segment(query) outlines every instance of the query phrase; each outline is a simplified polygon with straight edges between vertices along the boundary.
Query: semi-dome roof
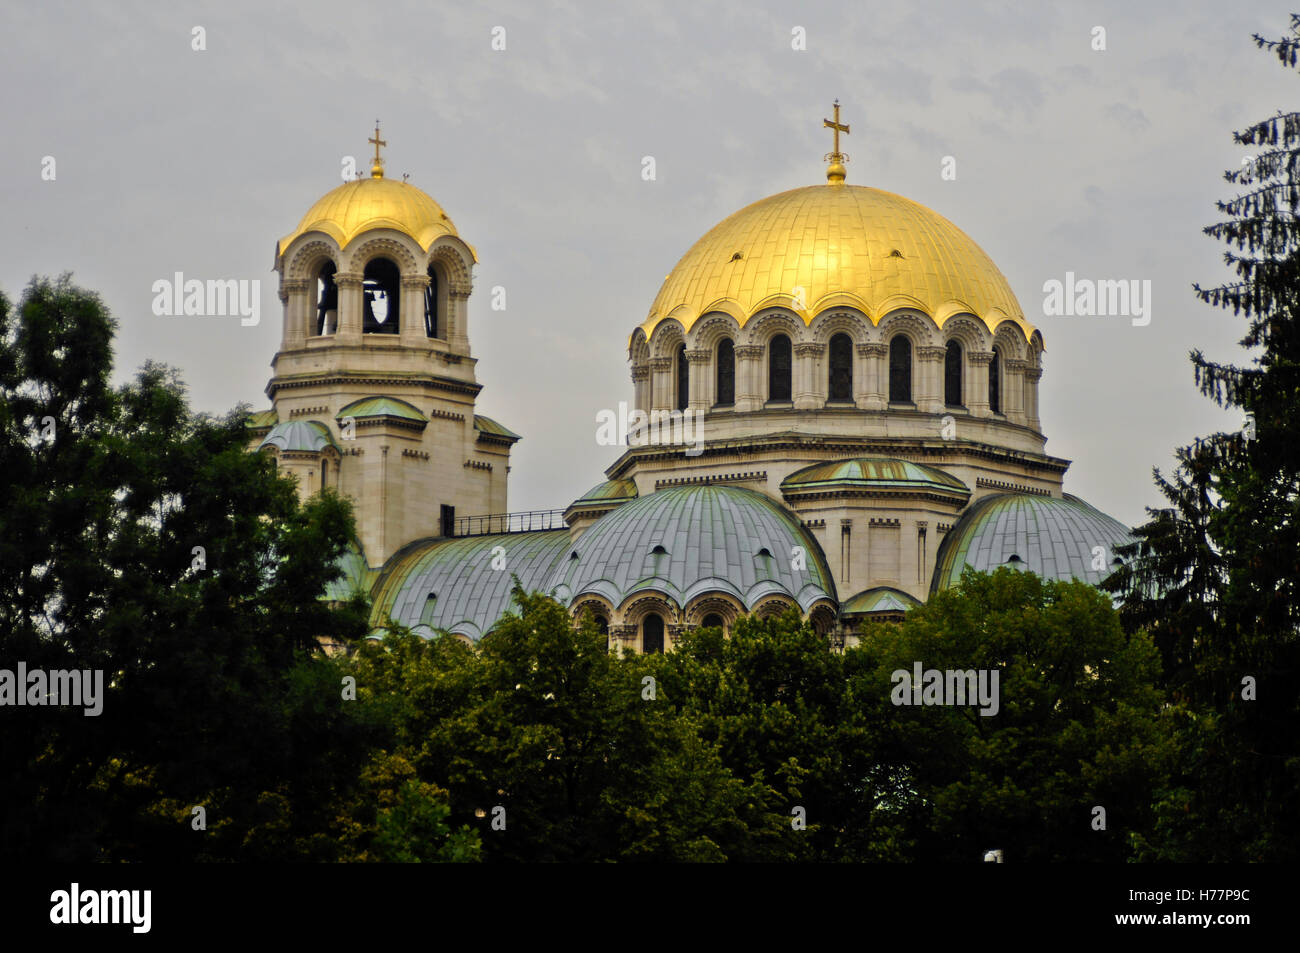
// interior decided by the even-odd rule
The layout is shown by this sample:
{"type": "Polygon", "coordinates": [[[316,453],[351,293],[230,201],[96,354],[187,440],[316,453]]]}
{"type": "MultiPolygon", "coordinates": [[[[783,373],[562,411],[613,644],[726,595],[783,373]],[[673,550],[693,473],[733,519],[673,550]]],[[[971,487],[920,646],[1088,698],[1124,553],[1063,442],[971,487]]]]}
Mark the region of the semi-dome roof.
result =
{"type": "Polygon", "coordinates": [[[546,591],[545,583],[557,563],[567,551],[569,535],[566,529],[540,532],[429,539],[414,544],[394,556],[383,570],[382,581],[374,596],[372,622],[382,626],[389,618],[428,637],[436,630],[452,632],[477,641],[510,609],[515,577],[526,592],[546,591]],[[507,555],[507,570],[494,569],[497,547],[503,547],[507,555]]]}
{"type": "Polygon", "coordinates": [[[828,306],[858,307],[874,321],[898,307],[912,307],[929,314],[940,326],[955,313],[970,312],[992,329],[1008,318],[1018,324],[1028,337],[1033,331],[1006,279],[986,253],[972,239],[944,217],[907,198],[877,189],[834,182],[787,191],[759,200],[728,217],[708,232],[685,254],[665,280],[642,326],[648,337],[660,321],[675,317],[688,330],[702,314],[719,310],[733,314],[742,325],[760,309],[780,304],[793,309],[808,323],[828,306]]]}
{"type": "Polygon", "coordinates": [[[700,485],[663,489],[623,504],[596,521],[573,545],[570,555],[559,564],[549,587],[564,602],[589,594],[603,597],[616,607],[635,592],[659,592],[684,607],[693,597],[706,592],[728,592],[751,611],[766,596],[782,595],[807,612],[820,600],[835,598],[834,584],[815,540],[809,536],[796,518],[770,498],[753,491],[730,486],[700,485]],[[792,554],[797,549],[803,552],[803,568],[793,568],[792,554]]]}
{"type": "Polygon", "coordinates": [[[877,457],[860,457],[822,462],[797,470],[782,481],[781,489],[784,494],[850,489],[889,491],[926,491],[969,498],[970,489],[959,479],[938,468],[897,458],[877,457]]]}
{"type": "Polygon", "coordinates": [[[353,401],[338,411],[337,419],[348,417],[359,418],[390,417],[417,422],[427,422],[427,417],[409,402],[396,398],[385,396],[373,396],[353,401]]]}
{"type": "Polygon", "coordinates": [[[298,237],[313,231],[321,232],[333,238],[340,248],[345,248],[358,234],[372,229],[389,228],[406,234],[427,252],[435,240],[444,235],[457,236],[455,226],[438,203],[421,189],[408,183],[380,177],[370,177],[344,183],[321,197],[303,217],[297,228],[277,243],[277,260],[298,237]]]}
{"type": "Polygon", "coordinates": [[[316,420],[301,420],[282,421],[275,425],[259,445],[259,450],[272,445],[282,451],[318,452],[327,447],[338,447],[328,426],[316,420]]]}
{"type": "Polygon", "coordinates": [[[983,498],[971,506],[947,533],[939,549],[931,587],[932,592],[956,586],[966,565],[984,573],[1005,565],[1031,571],[1046,578],[1064,580],[1076,578],[1096,586],[1115,570],[1115,548],[1134,539],[1126,526],[1071,494],[1060,498],[1019,494],[1001,494],[983,498]]]}

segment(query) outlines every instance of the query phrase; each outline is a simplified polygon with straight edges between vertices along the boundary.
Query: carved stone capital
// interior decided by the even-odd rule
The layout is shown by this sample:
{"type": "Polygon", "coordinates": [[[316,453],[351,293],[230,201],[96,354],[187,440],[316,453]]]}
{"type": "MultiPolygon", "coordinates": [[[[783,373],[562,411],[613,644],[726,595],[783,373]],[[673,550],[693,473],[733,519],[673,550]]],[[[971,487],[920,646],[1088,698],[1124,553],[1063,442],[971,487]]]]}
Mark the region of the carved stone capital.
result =
{"type": "Polygon", "coordinates": [[[973,364],[990,365],[994,357],[993,351],[970,351],[967,355],[968,360],[973,364]]]}
{"type": "Polygon", "coordinates": [[[647,364],[633,366],[631,370],[631,375],[633,382],[645,381],[650,378],[651,369],[647,364]]]}
{"type": "Polygon", "coordinates": [[[656,357],[648,360],[647,365],[653,371],[659,372],[671,370],[674,363],[674,359],[670,357],[656,357]]]}
{"type": "Polygon", "coordinates": [[[822,355],[826,349],[826,345],[818,342],[801,342],[794,345],[793,350],[796,355],[803,357],[817,357],[822,355]]]}
{"type": "Polygon", "coordinates": [[[308,289],[309,283],[308,279],[304,278],[287,278],[282,281],[281,286],[283,291],[290,294],[304,292],[308,289]]]}
{"type": "Polygon", "coordinates": [[[734,352],[737,359],[742,360],[756,360],[761,358],[764,354],[765,348],[760,345],[741,345],[735,347],[734,352]]]}
{"type": "Polygon", "coordinates": [[[705,349],[698,349],[696,350],[690,350],[686,352],[686,356],[689,363],[695,365],[701,365],[709,362],[712,356],[712,351],[705,349]]]}
{"type": "Polygon", "coordinates": [[[1025,360],[1017,359],[1009,359],[1004,362],[1006,367],[1009,372],[1016,373],[1023,372],[1028,365],[1025,360]]]}
{"type": "Polygon", "coordinates": [[[1040,367],[1028,367],[1025,371],[1025,375],[1026,379],[1032,382],[1036,382],[1041,379],[1044,370],[1040,367]]]}
{"type": "Polygon", "coordinates": [[[341,289],[358,289],[362,287],[363,281],[363,274],[360,272],[337,272],[334,277],[334,281],[337,287],[341,289]]]}
{"type": "Polygon", "coordinates": [[[888,345],[881,343],[865,343],[856,345],[857,354],[861,357],[865,358],[874,357],[883,357],[887,355],[888,351],[888,345]]]}
{"type": "Polygon", "coordinates": [[[407,275],[401,277],[401,285],[404,290],[422,289],[428,287],[430,278],[426,275],[407,275]]]}
{"type": "Polygon", "coordinates": [[[924,346],[917,348],[918,360],[925,362],[938,362],[944,360],[947,352],[945,347],[924,346]]]}

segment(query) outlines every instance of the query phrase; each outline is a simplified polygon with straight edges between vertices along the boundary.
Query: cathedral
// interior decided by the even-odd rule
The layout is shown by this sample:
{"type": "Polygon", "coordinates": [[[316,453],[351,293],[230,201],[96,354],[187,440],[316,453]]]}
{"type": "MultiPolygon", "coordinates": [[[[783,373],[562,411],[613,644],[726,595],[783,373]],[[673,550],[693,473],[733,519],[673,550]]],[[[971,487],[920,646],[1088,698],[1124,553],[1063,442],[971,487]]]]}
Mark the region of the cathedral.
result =
{"type": "Polygon", "coordinates": [[[1062,489],[1069,461],[1049,455],[1038,408],[1045,347],[997,266],[970,237],[936,212],[896,194],[847,183],[837,103],[825,182],[762,198],[718,223],[685,252],[628,338],[632,419],[640,422],[596,485],[561,510],[511,514],[507,487],[511,449],[521,436],[475,410],[479,393],[467,314],[477,256],[439,203],[414,185],[385,177],[378,127],[371,175],[347,182],[321,197],[275,248],[284,329],[266,392],[272,406],[250,418],[251,448],[273,454],[305,497],[331,486],[354,503],[358,538],[329,599],[361,590],[372,598],[374,636],[395,622],[426,636],[442,632],[476,643],[511,606],[513,580],[594,618],[614,650],[656,653],[696,625],[729,628],[740,615],[797,611],[837,646],[853,645],[863,619],[897,619],[930,594],[956,584],[965,566],[988,571],[1000,566],[1097,584],[1112,571],[1129,529],[1062,489]]]}

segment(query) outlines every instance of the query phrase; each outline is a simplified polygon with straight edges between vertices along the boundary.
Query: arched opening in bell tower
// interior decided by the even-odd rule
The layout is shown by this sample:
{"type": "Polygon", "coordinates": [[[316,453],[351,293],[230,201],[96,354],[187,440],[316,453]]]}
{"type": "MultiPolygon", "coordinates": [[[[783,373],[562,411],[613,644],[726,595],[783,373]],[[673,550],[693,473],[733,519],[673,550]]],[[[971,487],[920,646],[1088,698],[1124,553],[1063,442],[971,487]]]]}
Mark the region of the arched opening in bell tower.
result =
{"type": "Polygon", "coordinates": [[[374,258],[366,264],[363,274],[363,333],[398,334],[400,321],[400,271],[394,263],[386,258],[374,258]]]}
{"type": "Polygon", "coordinates": [[[424,300],[425,320],[425,330],[427,338],[440,338],[445,336],[445,316],[442,301],[440,276],[437,268],[434,264],[430,264],[427,269],[428,283],[426,287],[424,300]]]}
{"type": "Polygon", "coordinates": [[[335,281],[336,266],[332,260],[326,260],[318,268],[315,279],[316,312],[315,331],[316,336],[335,334],[338,326],[338,290],[335,281]]]}

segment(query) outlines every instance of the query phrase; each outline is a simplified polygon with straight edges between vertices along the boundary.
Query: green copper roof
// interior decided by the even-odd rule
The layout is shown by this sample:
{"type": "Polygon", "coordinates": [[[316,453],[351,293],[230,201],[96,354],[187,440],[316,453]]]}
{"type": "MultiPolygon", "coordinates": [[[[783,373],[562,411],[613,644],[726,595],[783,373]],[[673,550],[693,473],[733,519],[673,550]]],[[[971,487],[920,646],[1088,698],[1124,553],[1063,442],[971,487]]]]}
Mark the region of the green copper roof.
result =
{"type": "Polygon", "coordinates": [[[797,471],[781,482],[782,491],[857,487],[883,489],[925,489],[969,495],[970,489],[955,477],[935,467],[895,458],[860,457],[815,464],[797,471]]]}
{"type": "Polygon", "coordinates": [[[346,417],[361,418],[369,418],[385,416],[420,422],[427,422],[427,417],[411,404],[398,398],[376,396],[360,399],[349,404],[340,410],[336,416],[339,420],[346,417]]]}
{"type": "Polygon", "coordinates": [[[252,412],[249,417],[246,426],[251,429],[269,428],[275,425],[278,421],[278,415],[274,408],[252,412]]]}
{"type": "Polygon", "coordinates": [[[522,438],[491,418],[475,414],[474,419],[475,429],[487,435],[509,438],[517,440],[522,438]]]}
{"type": "Polygon", "coordinates": [[[514,575],[527,592],[547,591],[545,585],[555,566],[569,550],[568,530],[553,531],[432,539],[416,543],[395,555],[382,572],[382,581],[374,597],[371,625],[382,626],[389,617],[427,637],[438,630],[465,635],[477,642],[510,608],[514,575]]]}
{"type": "Polygon", "coordinates": [[[328,446],[338,447],[331,432],[325,424],[315,420],[294,420],[277,423],[259,445],[258,450],[272,445],[283,451],[295,451],[318,452],[328,446]]]}
{"type": "Polygon", "coordinates": [[[903,612],[922,603],[908,593],[889,587],[876,587],[857,594],[841,605],[841,613],[846,615],[885,612],[903,612]]]}
{"type": "Polygon", "coordinates": [[[560,600],[571,602],[586,594],[600,595],[616,606],[635,593],[656,590],[683,607],[697,595],[707,592],[730,593],[750,610],[765,596],[779,593],[807,612],[819,599],[835,599],[834,585],[818,544],[791,513],[764,494],[726,485],[698,485],[663,489],[623,504],[605,515],[580,536],[549,584],[560,600]]]}
{"type": "Polygon", "coordinates": [[[360,549],[354,544],[338,559],[337,564],[344,574],[326,586],[325,599],[333,601],[346,601],[358,592],[368,595],[373,584],[376,573],[370,569],[360,549]]]}
{"type": "Polygon", "coordinates": [[[596,485],[577,500],[574,504],[628,500],[637,498],[638,494],[635,482],[630,479],[606,480],[596,485]]]}
{"type": "Polygon", "coordinates": [[[946,535],[938,551],[931,592],[955,586],[966,564],[986,573],[1004,565],[1012,565],[1050,579],[1066,580],[1076,578],[1097,585],[1113,572],[1116,547],[1133,540],[1129,528],[1070,494],[1060,498],[1015,494],[1001,494],[983,498],[972,505],[946,535]]]}

